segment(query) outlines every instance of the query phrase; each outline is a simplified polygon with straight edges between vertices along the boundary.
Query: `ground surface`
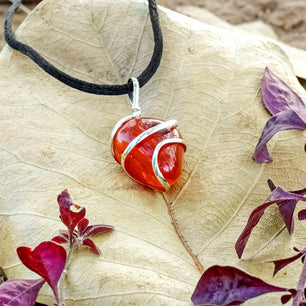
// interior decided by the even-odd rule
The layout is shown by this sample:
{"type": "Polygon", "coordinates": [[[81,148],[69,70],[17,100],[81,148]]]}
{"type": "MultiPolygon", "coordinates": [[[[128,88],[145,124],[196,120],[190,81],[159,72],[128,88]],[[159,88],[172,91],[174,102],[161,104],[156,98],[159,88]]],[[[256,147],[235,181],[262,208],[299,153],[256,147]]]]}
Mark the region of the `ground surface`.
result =
{"type": "MultiPolygon", "coordinates": [[[[189,5],[193,5],[205,8],[227,21],[233,24],[238,24],[246,22],[250,22],[256,20],[261,20],[271,25],[281,40],[296,47],[301,48],[306,50],[306,0],[216,0],[157,0],[158,4],[162,5],[171,9],[175,10],[180,6],[189,5]]],[[[0,0],[0,49],[5,43],[3,37],[3,25],[5,12],[10,4],[9,0],[0,0]]],[[[23,0],[24,5],[31,9],[42,0],[23,0]]],[[[23,20],[25,13],[19,11],[15,19],[15,28],[23,20]]]]}
{"type": "Polygon", "coordinates": [[[280,39],[281,40],[296,47],[301,48],[306,50],[306,0],[240,0],[162,0],[163,4],[168,7],[175,10],[178,6],[187,5],[193,5],[202,7],[207,9],[228,22],[234,24],[238,24],[257,20],[261,20],[271,25],[280,39]]]}

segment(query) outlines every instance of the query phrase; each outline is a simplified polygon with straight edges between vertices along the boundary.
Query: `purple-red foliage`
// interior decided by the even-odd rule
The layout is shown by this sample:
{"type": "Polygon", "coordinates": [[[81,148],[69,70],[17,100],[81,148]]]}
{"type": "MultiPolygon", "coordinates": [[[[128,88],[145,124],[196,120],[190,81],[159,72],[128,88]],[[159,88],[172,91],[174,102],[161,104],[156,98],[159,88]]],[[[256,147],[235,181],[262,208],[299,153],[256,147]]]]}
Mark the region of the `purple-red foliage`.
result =
{"type": "Polygon", "coordinates": [[[52,241],[47,241],[40,243],[33,251],[31,248],[23,246],[17,248],[17,254],[24,265],[42,277],[42,279],[34,280],[15,279],[9,280],[0,285],[0,306],[5,305],[10,305],[14,306],[27,305],[34,306],[39,290],[46,281],[52,289],[55,297],[58,304],[60,304],[58,289],[58,283],[66,264],[67,256],[65,248],[59,244],[69,242],[70,249],[76,246],[86,245],[90,247],[95,254],[100,254],[100,250],[89,237],[93,236],[100,233],[106,233],[112,231],[115,227],[108,225],[99,224],[93,225],[88,225],[89,221],[85,217],[86,209],[74,204],[67,190],[64,190],[58,197],[58,201],[60,213],[60,218],[67,228],[67,230],[61,230],[60,235],[53,238],[52,241]]]}
{"type": "Polygon", "coordinates": [[[271,285],[258,278],[251,275],[237,268],[229,266],[221,266],[215,265],[206,270],[201,277],[191,298],[194,305],[238,305],[250,299],[269,292],[283,292],[288,291],[288,289],[271,285]]]}
{"type": "Polygon", "coordinates": [[[272,160],[267,148],[267,143],[277,132],[281,131],[294,129],[301,130],[306,130],[306,106],[302,100],[290,87],[267,68],[266,67],[261,84],[261,93],[263,102],[265,106],[272,115],[266,124],[256,147],[253,159],[260,163],[267,162],[271,162],[272,160]]]}
{"type": "Polygon", "coordinates": [[[244,229],[236,242],[235,247],[238,257],[241,258],[246,245],[251,233],[254,228],[258,223],[263,215],[266,209],[270,206],[275,203],[277,204],[282,217],[290,235],[293,231],[294,227],[293,213],[295,209],[296,205],[298,201],[302,201],[306,202],[306,198],[302,196],[306,193],[306,188],[301,190],[296,191],[288,192],[284,190],[280,187],[274,188],[275,187],[272,181],[268,181],[269,185],[273,190],[266,200],[265,203],[259,206],[252,212],[244,229]]]}
{"type": "Polygon", "coordinates": [[[20,259],[25,266],[42,277],[50,286],[54,293],[55,297],[58,297],[57,284],[64,269],[66,262],[66,251],[63,247],[56,243],[51,241],[47,241],[40,243],[32,252],[31,248],[25,247],[17,247],[17,253],[20,259]]]}
{"type": "Polygon", "coordinates": [[[21,306],[21,305],[34,306],[37,298],[38,293],[42,286],[45,282],[45,280],[40,278],[40,279],[29,280],[23,279],[13,279],[5,281],[0,287],[0,305],[21,306]]]}

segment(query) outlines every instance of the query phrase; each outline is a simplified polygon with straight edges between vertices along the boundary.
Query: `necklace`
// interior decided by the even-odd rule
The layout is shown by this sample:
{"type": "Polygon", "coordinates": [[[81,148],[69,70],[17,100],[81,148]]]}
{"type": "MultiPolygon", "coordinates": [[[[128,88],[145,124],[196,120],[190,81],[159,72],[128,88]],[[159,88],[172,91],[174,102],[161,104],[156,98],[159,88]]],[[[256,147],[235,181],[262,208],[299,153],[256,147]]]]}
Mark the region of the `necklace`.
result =
{"type": "Polygon", "coordinates": [[[159,22],[156,0],[148,0],[149,13],[154,37],[154,50],[149,64],[137,78],[132,77],[126,84],[118,85],[110,85],[96,84],[77,79],[61,71],[50,63],[31,47],[17,40],[12,30],[12,23],[15,11],[21,4],[22,0],[15,0],[9,9],[6,18],[4,28],[5,39],[9,46],[27,56],[49,74],[65,84],[71,87],[88,93],[102,95],[117,95],[128,94],[132,105],[132,115],[122,118],[115,126],[112,133],[112,152],[115,159],[123,168],[128,175],[138,182],[144,185],[160,191],[167,191],[178,179],[181,173],[184,152],[186,151],[186,146],[179,131],[176,129],[177,121],[175,120],[164,121],[157,119],[146,117],[142,117],[141,110],[139,106],[139,89],[145,85],[152,77],[158,68],[161,60],[163,47],[163,40],[159,22]]]}

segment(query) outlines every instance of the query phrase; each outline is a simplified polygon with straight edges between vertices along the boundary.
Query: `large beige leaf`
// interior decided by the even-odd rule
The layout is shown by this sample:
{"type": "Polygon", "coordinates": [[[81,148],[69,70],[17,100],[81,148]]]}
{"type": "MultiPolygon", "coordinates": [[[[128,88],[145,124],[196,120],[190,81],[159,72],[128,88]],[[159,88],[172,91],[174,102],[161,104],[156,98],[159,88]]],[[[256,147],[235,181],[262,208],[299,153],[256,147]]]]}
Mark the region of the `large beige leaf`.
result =
{"type": "Polygon", "coordinates": [[[179,12],[183,13],[195,19],[208,24],[214,26],[244,35],[253,35],[258,39],[262,38],[267,39],[274,43],[278,45],[287,53],[294,68],[294,70],[297,76],[303,79],[306,79],[306,51],[289,45],[278,40],[278,39],[271,26],[260,21],[251,22],[238,25],[232,25],[224,21],[212,13],[203,8],[188,5],[186,6],[182,6],[177,8],[179,12]]]}
{"type": "MultiPolygon", "coordinates": [[[[68,305],[191,305],[190,296],[200,276],[196,263],[198,258],[205,269],[216,263],[236,265],[276,285],[294,286],[300,268],[298,263],[272,279],[272,266],[261,264],[262,260],[291,255],[291,246],[303,247],[305,243],[303,222],[297,223],[295,235],[289,237],[276,210],[270,209],[251,238],[243,260],[239,262],[234,251],[234,244],[252,209],[263,201],[268,193],[266,179],[271,178],[286,189],[296,189],[304,187],[306,181],[304,143],[306,133],[295,131],[281,133],[271,141],[270,150],[274,159],[272,164],[258,164],[252,161],[252,154],[261,131],[269,115],[260,102],[260,80],[264,69],[267,65],[306,100],[305,92],[296,80],[288,59],[278,46],[263,40],[259,41],[212,27],[161,8],[160,14],[165,46],[162,63],[155,76],[141,91],[141,103],[144,115],[166,119],[176,118],[188,146],[182,177],[176,186],[166,194],[155,192],[132,181],[112,158],[110,150],[110,134],[116,122],[131,112],[127,96],[114,97],[89,95],[67,87],[46,74],[25,56],[6,47],[0,57],[1,102],[0,111],[1,138],[0,151],[2,164],[0,179],[1,197],[0,208],[1,228],[0,263],[10,278],[36,277],[21,265],[13,249],[19,245],[35,246],[41,241],[50,239],[63,227],[58,218],[57,194],[67,187],[76,203],[86,206],[91,223],[107,223],[115,226],[115,231],[109,235],[95,238],[95,242],[102,248],[102,255],[97,257],[84,248],[74,255],[68,269],[66,296],[68,305]]],[[[47,0],[42,2],[23,24],[18,34],[19,39],[31,45],[59,68],[77,77],[94,82],[118,84],[140,73],[148,63],[153,48],[151,27],[145,1],[107,0],[47,0]]],[[[279,295],[270,295],[245,303],[249,305],[278,305],[279,295]]],[[[50,304],[54,301],[49,289],[45,288],[40,295],[40,301],[50,304]]]]}

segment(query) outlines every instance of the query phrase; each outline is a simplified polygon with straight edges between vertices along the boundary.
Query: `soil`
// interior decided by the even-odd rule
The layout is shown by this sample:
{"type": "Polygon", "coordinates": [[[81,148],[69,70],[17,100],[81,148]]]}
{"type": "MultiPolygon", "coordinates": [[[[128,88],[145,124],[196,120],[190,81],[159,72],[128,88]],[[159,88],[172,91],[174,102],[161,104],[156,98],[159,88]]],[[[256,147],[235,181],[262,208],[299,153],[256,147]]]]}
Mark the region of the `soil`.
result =
{"type": "Polygon", "coordinates": [[[293,46],[306,50],[306,0],[219,0],[162,0],[163,5],[171,9],[176,10],[178,6],[192,5],[204,8],[210,11],[224,20],[232,24],[238,24],[260,20],[272,26],[279,39],[293,46]]]}
{"type": "MultiPolygon", "coordinates": [[[[3,31],[4,33],[4,22],[6,14],[8,8],[11,4],[11,2],[7,0],[0,0],[0,50],[2,49],[6,42],[5,41],[3,31]]],[[[13,31],[15,31],[26,16],[26,13],[20,9],[16,12],[16,13],[14,17],[13,24],[13,31]]],[[[23,0],[22,2],[28,9],[32,10],[41,0],[23,0]]]]}
{"type": "MultiPolygon", "coordinates": [[[[233,24],[238,24],[257,20],[261,20],[271,25],[278,36],[280,40],[299,48],[306,50],[306,0],[216,0],[157,0],[157,3],[171,9],[176,10],[181,6],[192,5],[205,8],[226,21],[233,24]]],[[[3,24],[6,10],[10,4],[10,0],[0,0],[0,24],[3,24]]],[[[14,28],[18,26],[26,15],[20,9],[15,17],[14,28]]],[[[23,0],[24,5],[31,9],[42,0],[23,0]]],[[[3,31],[0,25],[0,49],[4,46],[3,31]]]]}

